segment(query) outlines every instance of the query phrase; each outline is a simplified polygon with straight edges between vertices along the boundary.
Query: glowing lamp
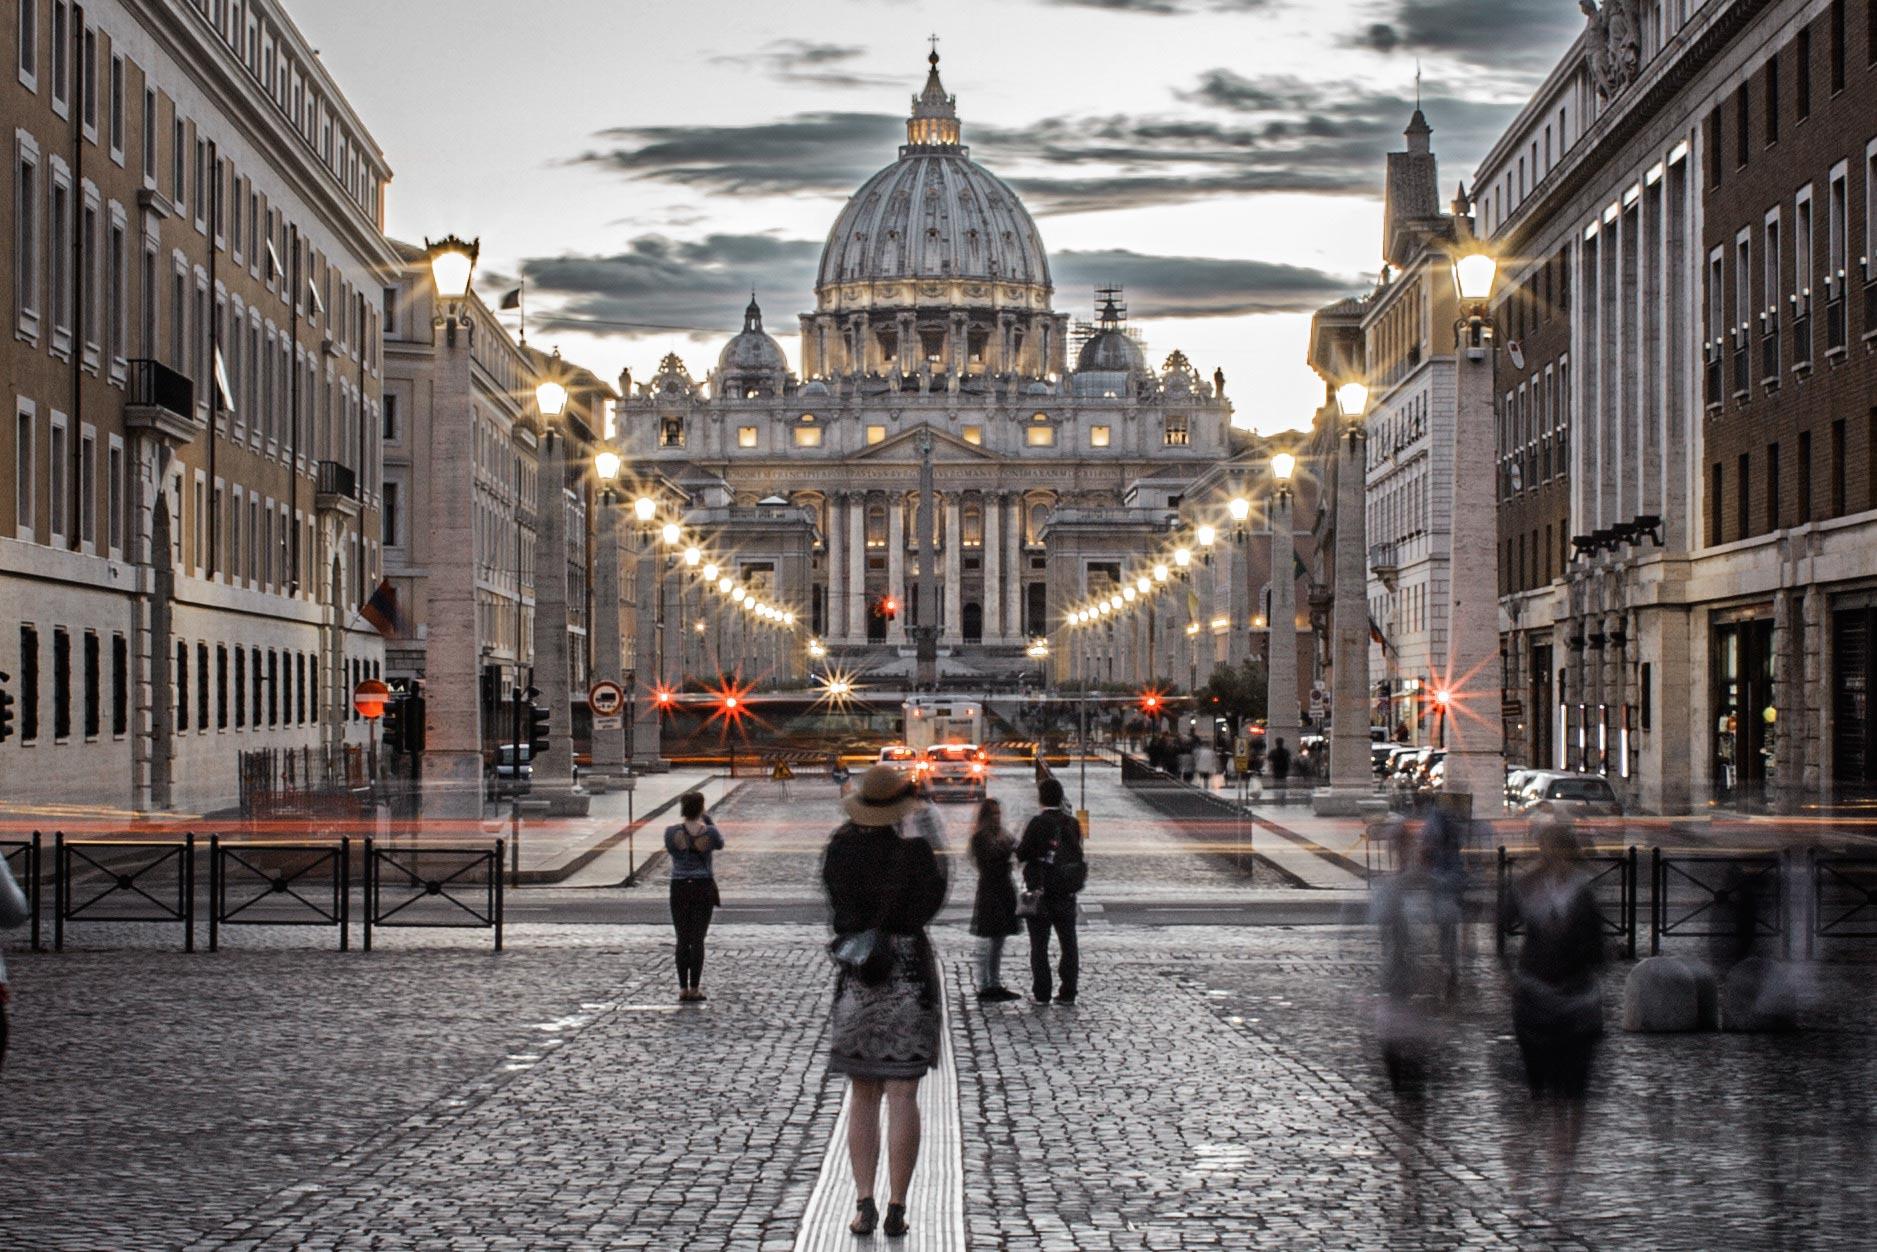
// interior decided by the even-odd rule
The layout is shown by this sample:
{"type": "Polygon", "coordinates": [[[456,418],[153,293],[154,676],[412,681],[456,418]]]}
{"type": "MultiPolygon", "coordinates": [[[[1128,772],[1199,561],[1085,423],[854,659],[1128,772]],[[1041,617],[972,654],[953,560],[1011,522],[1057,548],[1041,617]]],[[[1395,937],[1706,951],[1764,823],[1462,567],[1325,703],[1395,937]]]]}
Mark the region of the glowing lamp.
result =
{"type": "Polygon", "coordinates": [[[594,461],[595,472],[602,482],[609,484],[616,480],[622,466],[622,458],[615,451],[603,450],[595,454],[594,461]]]}
{"type": "Polygon", "coordinates": [[[1250,501],[1242,496],[1236,496],[1229,501],[1228,510],[1233,522],[1244,523],[1248,518],[1251,507],[1250,501]]]}
{"type": "Polygon", "coordinates": [[[1281,452],[1272,456],[1270,464],[1273,477],[1279,484],[1287,484],[1292,478],[1296,467],[1297,459],[1293,454],[1286,452],[1281,452]]]}

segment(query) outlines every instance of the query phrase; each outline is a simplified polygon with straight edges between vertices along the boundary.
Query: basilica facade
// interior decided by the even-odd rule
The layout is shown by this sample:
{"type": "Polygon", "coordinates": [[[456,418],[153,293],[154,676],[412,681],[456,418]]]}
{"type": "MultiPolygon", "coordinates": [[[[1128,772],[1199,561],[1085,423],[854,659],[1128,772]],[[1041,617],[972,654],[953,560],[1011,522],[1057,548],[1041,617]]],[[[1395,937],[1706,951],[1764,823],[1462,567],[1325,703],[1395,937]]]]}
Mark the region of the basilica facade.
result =
{"type": "MultiPolygon", "coordinates": [[[[627,461],[676,488],[687,510],[739,535],[736,552],[722,554],[733,576],[794,608],[834,656],[862,660],[872,670],[911,669],[912,624],[918,622],[919,486],[924,460],[931,459],[941,675],[964,679],[1022,667],[1027,646],[1057,629],[1066,610],[1118,582],[1169,539],[1196,484],[1220,485],[1220,465],[1255,452],[1256,436],[1234,429],[1220,374],[1208,380],[1177,350],[1153,369],[1115,290],[1097,292],[1093,320],[1078,324],[1058,308],[1047,255],[1036,225],[1012,187],[971,159],[934,55],[896,158],[859,187],[832,225],[820,262],[813,310],[799,315],[802,375],[793,374],[753,295],[742,324],[702,379],[671,354],[649,380],[622,380],[619,435],[627,461]]],[[[1140,655],[1128,664],[1151,675],[1154,658],[1140,655]]]]}

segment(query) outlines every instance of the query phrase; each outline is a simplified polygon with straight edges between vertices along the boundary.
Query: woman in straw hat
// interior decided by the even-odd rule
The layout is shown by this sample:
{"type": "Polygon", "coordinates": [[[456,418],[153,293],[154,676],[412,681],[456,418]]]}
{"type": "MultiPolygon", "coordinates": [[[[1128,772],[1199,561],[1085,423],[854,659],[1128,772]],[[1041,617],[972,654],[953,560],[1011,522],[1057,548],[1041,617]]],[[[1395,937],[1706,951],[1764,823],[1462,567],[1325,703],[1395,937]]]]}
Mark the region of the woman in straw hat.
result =
{"type": "Polygon", "coordinates": [[[851,1095],[848,1148],[857,1190],[857,1213],[849,1229],[870,1235],[879,1219],[873,1193],[880,1147],[880,1110],[883,1099],[889,1111],[889,1198],[883,1230],[892,1237],[906,1234],[905,1201],[920,1142],[918,1079],[938,1062],[941,1026],[939,974],[925,927],[944,903],[947,881],[935,823],[912,778],[884,764],[865,772],[854,792],[841,800],[849,819],[833,833],[824,857],[823,874],[836,938],[829,947],[839,969],[832,1015],[829,1069],[848,1075],[851,1095]],[[902,835],[901,826],[910,822],[920,830],[919,838],[902,835]]]}

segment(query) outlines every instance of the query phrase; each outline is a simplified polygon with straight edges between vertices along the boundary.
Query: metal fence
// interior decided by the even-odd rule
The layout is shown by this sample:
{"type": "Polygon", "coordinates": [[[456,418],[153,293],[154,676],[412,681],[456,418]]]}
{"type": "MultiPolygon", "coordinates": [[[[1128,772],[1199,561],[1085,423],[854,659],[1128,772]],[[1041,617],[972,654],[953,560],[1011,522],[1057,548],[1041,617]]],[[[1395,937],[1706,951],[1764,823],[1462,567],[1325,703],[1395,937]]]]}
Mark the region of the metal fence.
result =
{"type": "Polygon", "coordinates": [[[1877,858],[1813,853],[1809,857],[1812,923],[1808,931],[1806,950],[1810,953],[1815,939],[1877,938],[1877,858]]]}
{"type": "Polygon", "coordinates": [[[27,899],[29,911],[30,945],[35,952],[42,949],[42,905],[41,896],[43,843],[41,832],[33,831],[29,839],[11,840],[0,840],[0,860],[4,860],[27,899]]]}
{"type": "Polygon", "coordinates": [[[1664,853],[1659,847],[1651,850],[1651,899],[1650,952],[1658,954],[1663,937],[1680,936],[1719,938],[1747,933],[1756,938],[1780,938],[1788,943],[1781,855],[1750,855],[1664,853]]]}
{"type": "MultiPolygon", "coordinates": [[[[1635,958],[1638,939],[1638,850],[1632,846],[1619,854],[1583,856],[1578,863],[1589,873],[1589,884],[1597,909],[1599,924],[1604,934],[1621,942],[1628,957],[1635,958]]],[[[1499,951],[1504,951],[1507,937],[1525,932],[1522,921],[1509,906],[1515,864],[1523,858],[1501,846],[1497,849],[1496,900],[1496,944],[1499,951]]]]}
{"type": "Polygon", "coordinates": [[[382,847],[369,837],[365,841],[365,882],[366,892],[362,947],[371,951],[374,928],[395,927],[432,928],[489,928],[493,933],[495,951],[503,949],[504,877],[502,871],[505,841],[499,839],[484,847],[382,847]]]}
{"type": "Polygon", "coordinates": [[[349,948],[352,840],[319,844],[223,843],[219,836],[209,837],[209,951],[218,951],[221,927],[229,925],[303,926],[336,927],[339,950],[349,948]]]}
{"type": "Polygon", "coordinates": [[[191,832],[178,841],[102,840],[68,841],[62,832],[55,832],[54,877],[54,948],[62,951],[67,922],[79,921],[180,923],[185,951],[195,951],[195,886],[196,836],[191,832]]]}

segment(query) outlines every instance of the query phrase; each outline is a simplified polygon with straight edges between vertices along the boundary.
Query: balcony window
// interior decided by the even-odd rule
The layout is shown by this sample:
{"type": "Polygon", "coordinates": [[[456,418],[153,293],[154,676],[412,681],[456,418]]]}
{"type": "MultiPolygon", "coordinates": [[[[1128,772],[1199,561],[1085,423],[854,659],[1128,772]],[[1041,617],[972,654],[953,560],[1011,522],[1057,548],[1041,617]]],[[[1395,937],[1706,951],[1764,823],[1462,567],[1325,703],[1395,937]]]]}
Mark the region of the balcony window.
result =
{"type": "Polygon", "coordinates": [[[793,442],[796,447],[805,448],[817,448],[823,445],[823,428],[819,426],[797,426],[793,432],[793,442]]]}
{"type": "Polygon", "coordinates": [[[1026,446],[1037,448],[1046,448],[1055,446],[1056,440],[1056,432],[1054,426],[1044,425],[1031,425],[1025,429],[1025,440],[1026,446]]]}
{"type": "Polygon", "coordinates": [[[1089,443],[1091,448],[1105,448],[1110,446],[1111,438],[1111,427],[1106,425],[1097,425],[1090,428],[1089,443]]]}
{"type": "Polygon", "coordinates": [[[737,433],[737,447],[745,449],[752,449],[757,447],[758,428],[754,426],[739,426],[737,433]]]}

